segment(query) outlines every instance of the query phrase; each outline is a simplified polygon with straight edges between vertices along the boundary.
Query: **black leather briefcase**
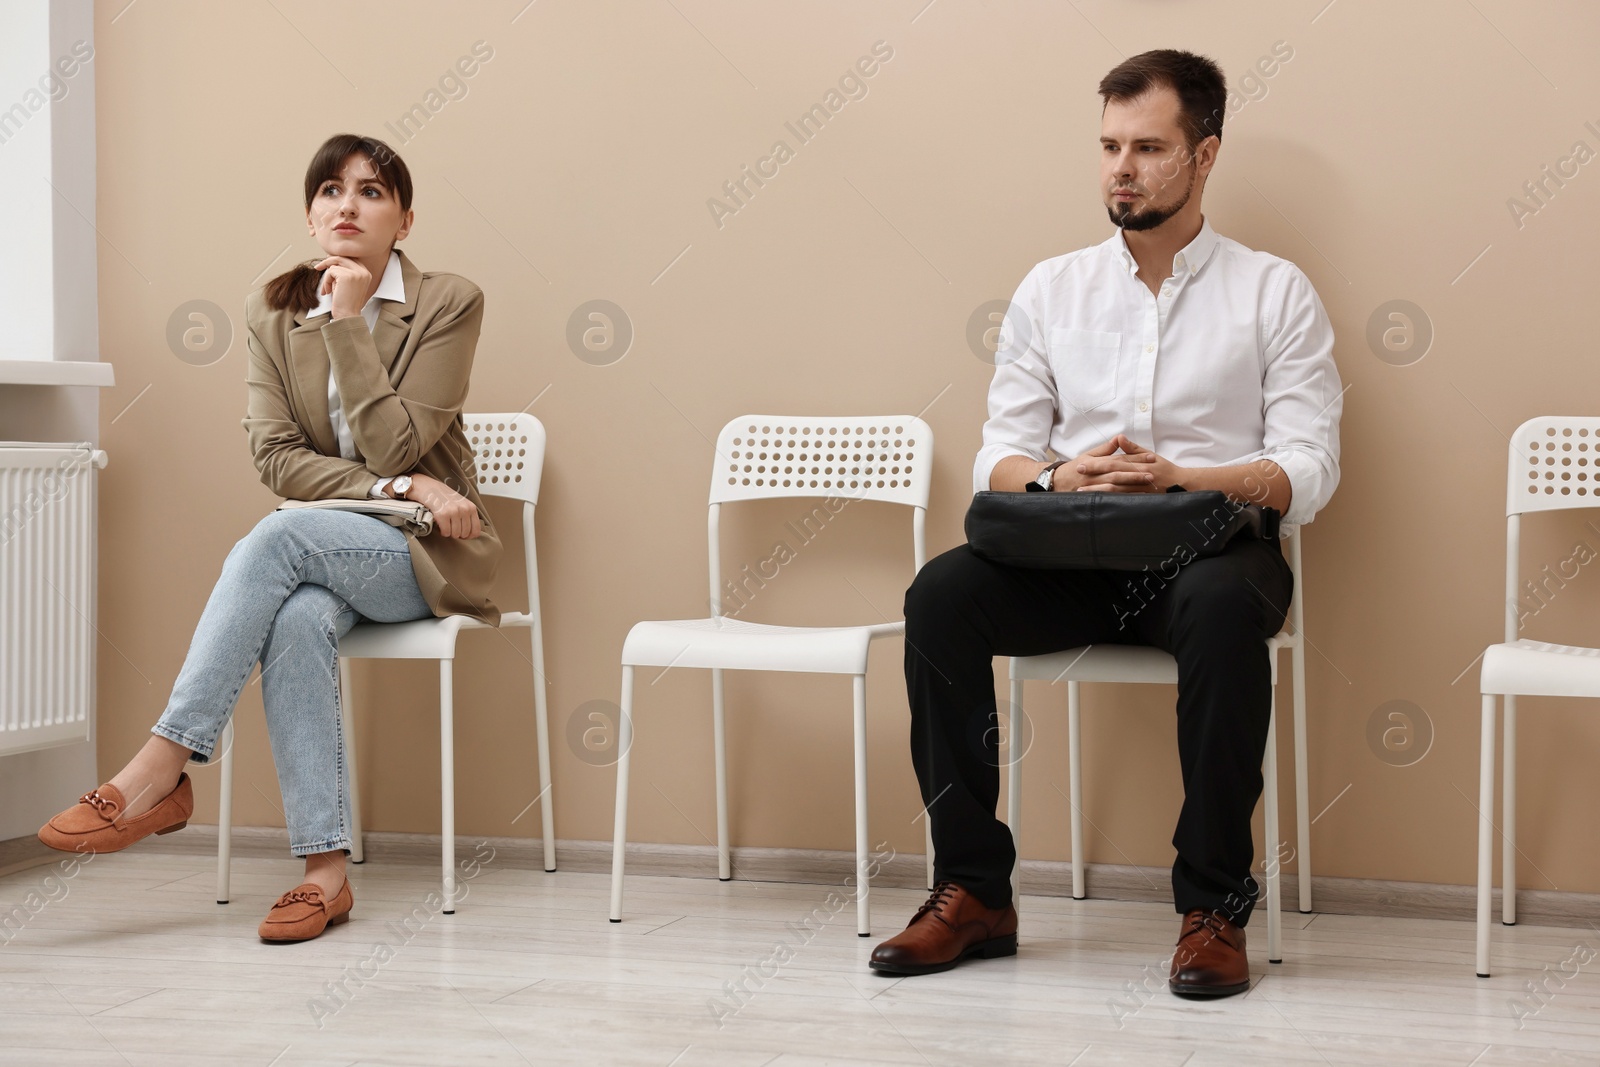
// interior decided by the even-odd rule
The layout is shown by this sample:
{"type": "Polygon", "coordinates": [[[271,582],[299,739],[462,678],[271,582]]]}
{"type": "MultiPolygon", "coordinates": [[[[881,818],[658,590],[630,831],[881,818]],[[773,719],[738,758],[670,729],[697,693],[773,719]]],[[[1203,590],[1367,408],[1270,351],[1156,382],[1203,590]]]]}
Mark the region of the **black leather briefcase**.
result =
{"type": "Polygon", "coordinates": [[[1160,494],[1131,494],[1100,491],[1047,493],[982,491],[975,494],[965,519],[965,533],[974,552],[987,560],[1023,568],[1138,570],[1146,567],[1181,566],[1191,560],[1219,554],[1237,536],[1277,539],[1280,514],[1275,509],[1232,501],[1221,490],[1171,491],[1160,494]]]}

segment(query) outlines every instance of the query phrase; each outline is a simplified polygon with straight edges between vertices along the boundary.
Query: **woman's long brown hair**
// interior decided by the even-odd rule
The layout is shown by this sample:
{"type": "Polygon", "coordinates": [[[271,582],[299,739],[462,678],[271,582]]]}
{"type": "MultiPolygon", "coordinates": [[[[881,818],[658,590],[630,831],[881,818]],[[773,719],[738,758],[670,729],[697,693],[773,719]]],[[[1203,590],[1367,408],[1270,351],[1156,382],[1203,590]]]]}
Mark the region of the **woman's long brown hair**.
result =
{"type": "MultiPolygon", "coordinates": [[[[385,143],[379,139],[353,134],[339,134],[328,139],[316,152],[307,170],[305,178],[305,204],[309,212],[318,191],[326,180],[340,178],[344,162],[353,154],[363,154],[373,163],[379,180],[397,197],[402,213],[410,210],[413,190],[410,173],[404,161],[385,143]]],[[[320,258],[300,264],[268,282],[263,293],[267,304],[272,309],[308,310],[317,305],[321,273],[312,267],[320,258]]]]}

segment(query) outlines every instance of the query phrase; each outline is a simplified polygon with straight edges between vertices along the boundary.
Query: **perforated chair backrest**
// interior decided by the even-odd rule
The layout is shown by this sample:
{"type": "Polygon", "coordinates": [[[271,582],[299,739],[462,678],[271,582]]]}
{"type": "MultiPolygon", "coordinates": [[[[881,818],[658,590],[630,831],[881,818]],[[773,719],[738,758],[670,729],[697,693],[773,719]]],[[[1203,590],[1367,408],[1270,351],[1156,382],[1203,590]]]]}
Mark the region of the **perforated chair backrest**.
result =
{"type": "Polygon", "coordinates": [[[463,413],[466,436],[475,454],[478,487],[481,495],[509,498],[537,505],[546,445],[546,432],[541,422],[530,413],[463,413]]]}
{"type": "Polygon", "coordinates": [[[784,497],[840,497],[856,500],[875,500],[927,508],[933,444],[931,427],[919,417],[902,415],[843,417],[746,415],[727,423],[719,435],[710,496],[711,504],[743,500],[784,497]]]}
{"type": "Polygon", "coordinates": [[[708,532],[711,613],[722,615],[719,518],[721,504],[750,500],[803,497],[849,501],[870,500],[911,506],[914,571],[919,571],[926,558],[925,520],[932,472],[933,438],[931,427],[918,416],[899,415],[849,417],[831,416],[744,415],[725,424],[717,441],[710,489],[708,532]]]}
{"type": "Polygon", "coordinates": [[[1600,506],[1600,417],[1542,416],[1525,421],[1512,435],[1508,479],[1507,514],[1600,506]]]}
{"type": "Polygon", "coordinates": [[[1520,515],[1531,512],[1600,507],[1600,416],[1538,416],[1523,423],[1514,432],[1510,442],[1507,484],[1507,540],[1505,605],[1505,641],[1516,641],[1521,628],[1521,602],[1524,594],[1520,579],[1520,515]]]}

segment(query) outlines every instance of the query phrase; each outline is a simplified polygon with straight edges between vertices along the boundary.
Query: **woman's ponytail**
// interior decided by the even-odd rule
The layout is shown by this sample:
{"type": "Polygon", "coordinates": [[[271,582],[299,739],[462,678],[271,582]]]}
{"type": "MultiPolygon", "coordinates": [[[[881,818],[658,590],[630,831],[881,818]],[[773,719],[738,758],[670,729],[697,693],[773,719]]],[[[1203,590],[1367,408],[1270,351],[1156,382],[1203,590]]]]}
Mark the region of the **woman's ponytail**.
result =
{"type": "Polygon", "coordinates": [[[264,290],[264,297],[268,307],[275,310],[290,309],[297,311],[308,310],[317,305],[320,299],[318,292],[322,274],[313,267],[314,260],[298,265],[268,282],[264,290]]]}

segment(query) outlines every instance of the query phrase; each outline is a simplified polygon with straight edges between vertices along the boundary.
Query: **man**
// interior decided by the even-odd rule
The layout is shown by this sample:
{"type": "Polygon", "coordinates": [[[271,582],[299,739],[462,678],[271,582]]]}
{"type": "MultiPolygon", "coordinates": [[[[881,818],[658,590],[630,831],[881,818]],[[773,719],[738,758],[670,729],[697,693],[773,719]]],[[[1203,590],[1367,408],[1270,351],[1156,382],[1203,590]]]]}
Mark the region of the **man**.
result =
{"type": "MultiPolygon", "coordinates": [[[[1022,281],[1006,318],[974,480],[974,490],[1131,493],[1211,489],[1282,512],[1286,529],[1310,521],[1337,486],[1340,390],[1329,321],[1307,277],[1292,264],[1214,234],[1201,212],[1202,195],[1219,152],[1227,86],[1214,61],[1182,51],[1160,50],[1129,58],[1102,79],[1101,192],[1116,233],[1104,243],[1039,263],[1022,281]]],[[[1174,837],[1173,893],[1183,923],[1168,985],[1179,996],[1227,996],[1249,988],[1244,931],[1256,896],[1250,819],[1260,794],[1270,703],[1270,667],[1265,641],[1283,626],[1293,578],[1276,540],[1239,538],[1219,555],[1186,563],[1170,581],[1115,572],[1021,569],[990,563],[963,544],[928,563],[907,592],[905,668],[912,715],[913,760],[932,825],[938,887],[903,932],[874,949],[870,966],[884,973],[919,974],[947,969],[966,958],[1015,954],[1017,921],[1012,899],[1013,840],[995,814],[999,785],[992,658],[1042,654],[1095,643],[1151,644],[1172,653],[1179,667],[1177,726],[1185,799],[1174,837]]]]}

